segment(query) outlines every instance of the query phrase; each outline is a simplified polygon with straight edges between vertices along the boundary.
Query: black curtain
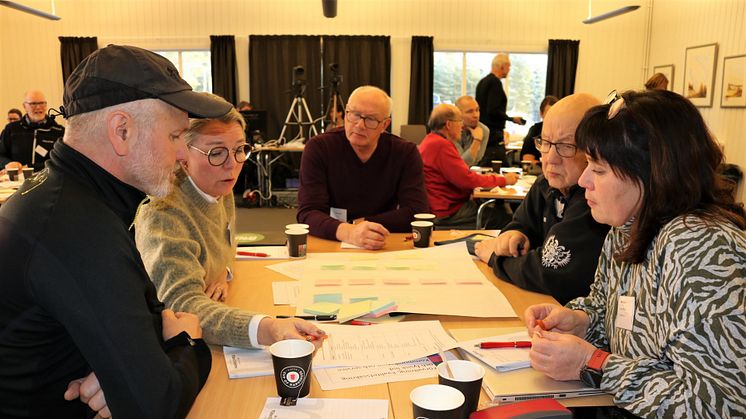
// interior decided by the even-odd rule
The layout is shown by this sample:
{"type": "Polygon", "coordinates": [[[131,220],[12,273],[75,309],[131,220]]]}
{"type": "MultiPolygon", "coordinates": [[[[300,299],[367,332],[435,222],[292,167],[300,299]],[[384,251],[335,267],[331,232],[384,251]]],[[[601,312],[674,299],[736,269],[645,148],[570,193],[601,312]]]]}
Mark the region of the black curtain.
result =
{"type": "Polygon", "coordinates": [[[410,83],[408,124],[426,124],[432,109],[433,100],[434,58],[433,37],[421,36],[413,36],[411,43],[411,60],[410,83]]]}
{"type": "MultiPolygon", "coordinates": [[[[251,101],[254,108],[267,111],[267,138],[272,139],[278,138],[294,97],[291,91],[293,68],[299,65],[304,66],[306,85],[303,96],[307,103],[313,119],[319,118],[321,114],[321,97],[319,87],[321,76],[320,36],[272,36],[250,35],[249,40],[249,57],[251,101]]],[[[294,128],[285,134],[288,140],[293,138],[298,131],[294,128]]]]}
{"type": "MultiPolygon", "coordinates": [[[[336,63],[338,67],[338,75],[342,75],[342,80],[339,86],[339,92],[342,98],[346,102],[351,92],[356,88],[363,85],[370,85],[378,87],[390,94],[391,53],[390,36],[323,36],[324,85],[328,87],[333,76],[330,66],[336,63]]],[[[324,89],[325,111],[329,100],[330,90],[324,89]]]]}
{"type": "Polygon", "coordinates": [[[97,37],[61,37],[58,38],[60,42],[60,53],[62,69],[63,84],[78,64],[90,54],[98,49],[97,42],[97,37]]]}
{"type": "Polygon", "coordinates": [[[211,56],[212,89],[213,93],[222,97],[234,105],[237,103],[237,68],[235,44],[235,38],[231,35],[210,35],[211,44],[210,48],[211,56]]]}
{"type": "Polygon", "coordinates": [[[579,52],[579,40],[549,40],[546,89],[546,95],[552,95],[561,98],[574,93],[575,82],[579,52]]]}

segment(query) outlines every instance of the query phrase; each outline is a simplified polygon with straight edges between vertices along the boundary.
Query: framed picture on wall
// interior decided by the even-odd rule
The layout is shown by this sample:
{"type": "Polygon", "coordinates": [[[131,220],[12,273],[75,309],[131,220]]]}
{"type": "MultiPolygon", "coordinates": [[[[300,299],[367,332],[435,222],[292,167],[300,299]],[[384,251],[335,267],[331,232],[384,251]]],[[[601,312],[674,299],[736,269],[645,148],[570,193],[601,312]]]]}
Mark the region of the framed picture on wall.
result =
{"type": "Polygon", "coordinates": [[[668,65],[654,66],[653,69],[653,74],[660,73],[666,77],[668,81],[668,86],[667,90],[673,91],[674,81],[674,67],[673,63],[668,65]]]}
{"type": "Polygon", "coordinates": [[[686,48],[682,95],[689,99],[697,107],[712,107],[717,54],[718,47],[717,43],[710,44],[686,48]]]}
{"type": "Polygon", "coordinates": [[[725,57],[723,64],[723,76],[721,90],[721,107],[726,108],[739,108],[746,107],[746,96],[744,93],[744,87],[746,79],[746,55],[725,57]]]}

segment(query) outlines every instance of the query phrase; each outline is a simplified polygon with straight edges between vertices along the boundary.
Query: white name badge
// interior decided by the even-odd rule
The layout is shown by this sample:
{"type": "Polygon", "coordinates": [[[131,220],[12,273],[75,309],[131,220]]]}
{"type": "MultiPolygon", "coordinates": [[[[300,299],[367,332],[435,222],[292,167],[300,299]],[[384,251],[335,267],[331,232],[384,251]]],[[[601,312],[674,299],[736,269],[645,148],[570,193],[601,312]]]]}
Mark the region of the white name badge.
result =
{"type": "Polygon", "coordinates": [[[35,149],[35,152],[43,157],[46,157],[48,150],[43,147],[39,145],[37,145],[35,149]]]}
{"type": "Polygon", "coordinates": [[[615,327],[631,331],[633,326],[635,310],[635,297],[629,296],[620,296],[618,302],[616,319],[615,320],[615,327]]]}
{"type": "Polygon", "coordinates": [[[331,207],[330,210],[330,217],[331,217],[346,224],[347,220],[347,210],[345,209],[331,207]]]}

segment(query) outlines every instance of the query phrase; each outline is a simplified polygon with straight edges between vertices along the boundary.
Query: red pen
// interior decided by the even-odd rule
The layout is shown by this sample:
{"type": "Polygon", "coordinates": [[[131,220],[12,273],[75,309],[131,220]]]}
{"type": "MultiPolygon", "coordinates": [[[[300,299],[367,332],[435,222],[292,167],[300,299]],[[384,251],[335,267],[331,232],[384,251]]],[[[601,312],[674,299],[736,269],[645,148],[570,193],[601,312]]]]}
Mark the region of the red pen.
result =
{"type": "Polygon", "coordinates": [[[251,252],[241,251],[237,251],[237,255],[245,256],[260,257],[269,257],[269,254],[265,253],[251,252]]]}
{"type": "Polygon", "coordinates": [[[547,330],[547,329],[543,321],[544,320],[538,319],[535,322],[538,327],[542,330],[547,330]]]}
{"type": "Polygon", "coordinates": [[[349,322],[349,325],[354,325],[363,326],[372,325],[372,323],[370,322],[361,321],[357,320],[353,320],[349,322]]]}
{"type": "Polygon", "coordinates": [[[512,342],[483,342],[474,346],[478,346],[481,349],[510,348],[531,348],[532,344],[530,341],[514,341],[512,342]]]}

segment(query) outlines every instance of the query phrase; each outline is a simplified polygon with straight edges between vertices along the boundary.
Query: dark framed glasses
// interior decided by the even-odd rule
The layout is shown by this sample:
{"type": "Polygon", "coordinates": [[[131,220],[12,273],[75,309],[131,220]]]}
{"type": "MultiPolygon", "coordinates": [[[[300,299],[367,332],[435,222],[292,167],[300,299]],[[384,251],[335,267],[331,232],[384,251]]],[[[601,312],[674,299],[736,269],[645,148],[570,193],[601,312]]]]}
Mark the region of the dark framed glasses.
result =
{"type": "Polygon", "coordinates": [[[376,129],[386,118],[380,121],[372,117],[368,116],[364,116],[357,112],[347,110],[345,114],[345,119],[352,124],[356,124],[362,119],[364,122],[364,126],[369,129],[376,129]]]}
{"type": "Polygon", "coordinates": [[[623,97],[619,95],[616,90],[612,90],[606,98],[604,104],[610,105],[607,116],[607,119],[610,120],[614,118],[618,114],[621,109],[625,107],[625,101],[623,97]]]}
{"type": "Polygon", "coordinates": [[[560,157],[569,158],[574,157],[577,151],[577,146],[573,144],[566,143],[560,142],[551,142],[547,140],[543,139],[539,136],[534,138],[536,148],[542,153],[548,153],[553,145],[557,152],[560,157]]]}
{"type": "Polygon", "coordinates": [[[221,146],[214,147],[206,151],[202,150],[190,144],[188,147],[197,151],[208,157],[208,162],[213,166],[221,166],[228,160],[230,152],[232,151],[236,162],[239,163],[244,163],[249,157],[252,151],[252,145],[245,143],[231,150],[227,147],[221,146]]]}

